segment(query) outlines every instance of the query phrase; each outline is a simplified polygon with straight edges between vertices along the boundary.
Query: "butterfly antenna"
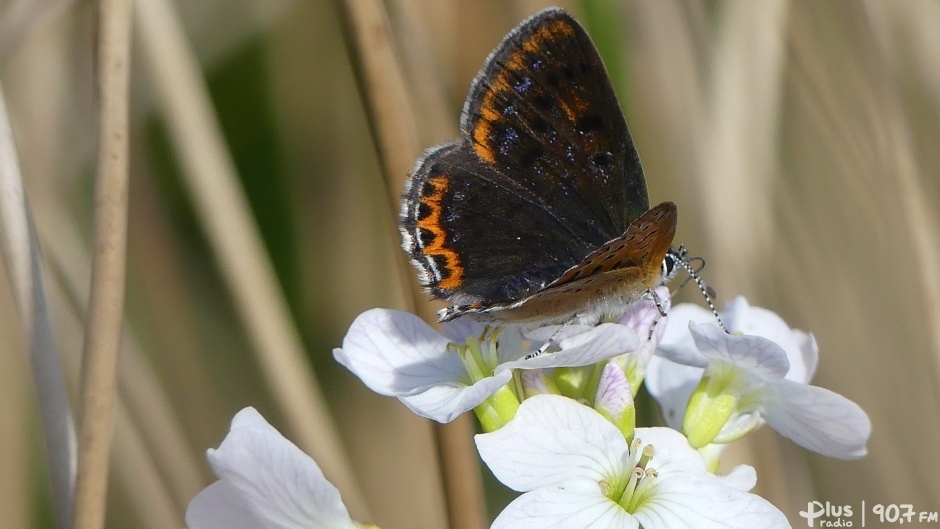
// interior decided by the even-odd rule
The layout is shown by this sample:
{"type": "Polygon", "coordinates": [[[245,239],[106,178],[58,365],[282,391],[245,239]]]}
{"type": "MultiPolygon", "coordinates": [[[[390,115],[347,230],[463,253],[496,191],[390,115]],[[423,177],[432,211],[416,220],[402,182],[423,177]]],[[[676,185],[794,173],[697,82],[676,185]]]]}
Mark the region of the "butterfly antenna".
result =
{"type": "Polygon", "coordinates": [[[694,281],[703,295],[708,306],[711,310],[719,326],[725,333],[730,334],[723,322],[712,300],[715,295],[714,290],[705,283],[701,278],[699,273],[704,267],[704,260],[700,257],[695,257],[677,260],[677,264],[683,268],[690,276],[684,281],[680,287],[690,280],[694,281]],[[697,262],[701,265],[697,268],[692,265],[693,262],[697,262]]]}

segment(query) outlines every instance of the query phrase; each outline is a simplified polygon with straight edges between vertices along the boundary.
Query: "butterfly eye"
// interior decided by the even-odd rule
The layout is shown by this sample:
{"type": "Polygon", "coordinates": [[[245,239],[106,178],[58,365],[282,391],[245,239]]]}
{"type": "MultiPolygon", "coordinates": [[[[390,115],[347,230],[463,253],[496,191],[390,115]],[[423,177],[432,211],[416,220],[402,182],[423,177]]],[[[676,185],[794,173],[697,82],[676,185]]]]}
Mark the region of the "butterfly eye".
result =
{"type": "Polygon", "coordinates": [[[671,279],[677,271],[676,266],[678,262],[682,257],[676,252],[670,248],[670,249],[665,256],[662,263],[662,271],[661,282],[664,283],[671,279]]]}

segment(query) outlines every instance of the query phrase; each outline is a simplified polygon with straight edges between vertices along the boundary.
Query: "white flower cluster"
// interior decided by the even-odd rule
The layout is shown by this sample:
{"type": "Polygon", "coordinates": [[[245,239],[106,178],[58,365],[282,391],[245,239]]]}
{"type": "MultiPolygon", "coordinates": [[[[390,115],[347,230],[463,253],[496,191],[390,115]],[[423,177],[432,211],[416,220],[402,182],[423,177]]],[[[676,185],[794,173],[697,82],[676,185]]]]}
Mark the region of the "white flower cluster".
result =
{"type": "MultiPolygon", "coordinates": [[[[826,389],[808,385],[818,362],[818,349],[812,336],[790,328],[776,315],[737,299],[722,314],[728,333],[715,324],[712,314],[696,306],[678,305],[663,319],[653,302],[641,301],[618,323],[541,328],[527,333],[518,327],[489,328],[464,318],[445,325],[440,334],[411,313],[381,309],[368,310],[354,321],[335,357],[375,392],[398,398],[417,414],[445,423],[473,409],[486,432],[475,437],[479,453],[499,481],[522,494],[493,521],[493,528],[788,528],[787,518],[770,503],[748,491],[757,483],[754,468],[742,464],[723,477],[714,474],[722,447],[766,423],[801,446],[825,455],[845,459],[862,458],[871,427],[866,414],[854,403],[826,389]],[[660,405],[669,427],[637,427],[633,398],[643,383],[660,405]],[[547,352],[530,357],[540,347],[547,352]]],[[[369,527],[351,520],[336,491],[324,478],[317,465],[249,408],[237,414],[225,442],[208,456],[220,480],[196,496],[186,515],[190,529],[236,528],[369,527]]],[[[668,290],[657,291],[659,299],[668,300],[668,290]]]]}

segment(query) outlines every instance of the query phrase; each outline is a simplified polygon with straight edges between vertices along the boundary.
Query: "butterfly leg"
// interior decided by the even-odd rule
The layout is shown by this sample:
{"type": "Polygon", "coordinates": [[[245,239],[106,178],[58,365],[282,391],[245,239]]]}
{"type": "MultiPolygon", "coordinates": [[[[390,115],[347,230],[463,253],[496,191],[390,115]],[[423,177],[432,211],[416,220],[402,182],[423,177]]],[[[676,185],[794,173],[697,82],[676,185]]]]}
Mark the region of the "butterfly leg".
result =
{"type": "Polygon", "coordinates": [[[536,357],[542,354],[555,343],[557,337],[562,329],[577,320],[577,315],[575,315],[557,328],[545,343],[534,352],[530,353],[524,357],[524,360],[528,360],[536,357]]]}
{"type": "Polygon", "coordinates": [[[666,317],[667,314],[662,301],[657,294],[655,290],[651,289],[647,289],[646,296],[651,299],[654,303],[659,313],[660,317],[666,317]]]}
{"type": "Polygon", "coordinates": [[[646,293],[653,301],[658,311],[658,315],[654,319],[649,328],[647,338],[648,340],[652,339],[656,327],[660,320],[668,316],[663,303],[655,291],[656,290],[648,289],[646,293]]]}

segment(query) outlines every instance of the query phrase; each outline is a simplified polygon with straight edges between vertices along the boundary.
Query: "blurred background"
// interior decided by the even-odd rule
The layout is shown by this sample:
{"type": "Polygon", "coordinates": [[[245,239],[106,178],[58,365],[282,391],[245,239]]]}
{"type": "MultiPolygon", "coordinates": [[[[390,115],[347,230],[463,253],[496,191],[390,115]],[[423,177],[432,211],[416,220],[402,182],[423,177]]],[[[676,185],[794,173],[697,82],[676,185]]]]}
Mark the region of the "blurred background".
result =
{"type": "MultiPolygon", "coordinates": [[[[817,337],[821,361],[815,382],[858,402],[873,419],[867,458],[847,463],[811,455],[766,428],[729,451],[728,463],[747,462],[758,467],[758,490],[800,527],[806,502],[912,504],[917,511],[940,509],[940,266],[940,148],[940,3],[925,1],[733,1],[587,0],[562,2],[588,29],[605,59],[644,165],[652,202],[675,201],[681,214],[677,240],[708,261],[703,275],[725,301],[741,294],[817,337]]],[[[331,359],[354,316],[371,307],[412,308],[411,284],[405,281],[391,195],[397,193],[405,174],[385,176],[373,136],[375,105],[365,105],[356,84],[356,54],[344,26],[342,2],[275,0],[138,1],[136,6],[131,109],[131,186],[127,304],[107,527],[182,527],[187,500],[213,480],[203,452],[219,444],[235,411],[253,405],[284,434],[309,451],[303,428],[280,404],[280,383],[267,372],[243,304],[252,299],[231,286],[241,259],[218,251],[216,239],[226,226],[193,187],[201,166],[186,157],[214,150],[186,135],[186,108],[172,84],[183,76],[161,66],[176,50],[151,10],[156,3],[182,26],[179,42],[192,60],[198,89],[207,89],[212,130],[251,214],[302,353],[316,378],[372,520],[385,528],[442,528],[446,523],[431,427],[393,399],[376,396],[331,359]]],[[[66,0],[0,0],[0,78],[42,249],[54,327],[72,393],[77,398],[83,313],[88,287],[97,118],[94,85],[94,5],[66,0]]],[[[385,0],[393,54],[400,61],[408,113],[420,148],[453,138],[470,79],[510,27],[551,3],[538,1],[385,0]]],[[[7,280],[0,285],[0,528],[54,528],[47,475],[23,336],[7,280]]],[[[489,482],[491,514],[510,498],[489,482]]]]}

